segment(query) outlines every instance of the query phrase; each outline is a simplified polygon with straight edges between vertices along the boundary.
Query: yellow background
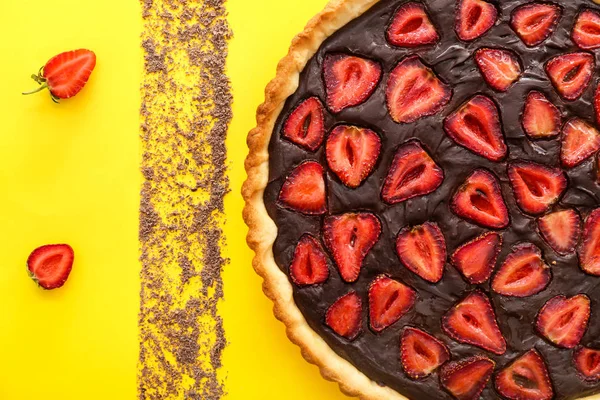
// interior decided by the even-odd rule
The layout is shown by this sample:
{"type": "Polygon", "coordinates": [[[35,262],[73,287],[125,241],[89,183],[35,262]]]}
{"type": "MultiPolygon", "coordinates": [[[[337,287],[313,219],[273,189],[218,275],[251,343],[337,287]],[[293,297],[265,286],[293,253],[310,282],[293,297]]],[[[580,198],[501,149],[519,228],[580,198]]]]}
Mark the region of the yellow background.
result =
{"type": "MultiPolygon", "coordinates": [[[[0,400],[135,399],[138,346],[137,315],[139,304],[138,224],[140,143],[138,135],[141,73],[143,56],[140,46],[141,14],[138,0],[4,0],[0,14],[0,238],[0,400]],[[54,105],[46,93],[25,97],[19,93],[37,86],[28,76],[58,52],[82,47],[95,50],[99,62],[86,88],[76,98],[54,105]],[[38,289],[26,274],[25,260],[32,249],[45,243],[69,242],[76,250],[75,266],[64,288],[48,292],[38,289]]],[[[229,20],[236,37],[231,41],[228,65],[234,96],[234,116],[227,139],[232,193],[226,198],[228,256],[232,259],[225,272],[225,301],[220,305],[230,346],[225,350],[223,371],[229,399],[343,399],[335,384],[322,380],[316,368],[303,361],[297,348],[286,339],[283,326],[272,317],[270,302],[262,295],[261,282],[250,266],[252,254],[245,246],[246,229],[241,219],[242,202],[240,188],[245,176],[242,163],[246,154],[245,135],[254,125],[254,110],[262,100],[264,86],[273,77],[277,61],[285,54],[292,38],[314,14],[324,7],[326,0],[228,0],[229,20]]]]}

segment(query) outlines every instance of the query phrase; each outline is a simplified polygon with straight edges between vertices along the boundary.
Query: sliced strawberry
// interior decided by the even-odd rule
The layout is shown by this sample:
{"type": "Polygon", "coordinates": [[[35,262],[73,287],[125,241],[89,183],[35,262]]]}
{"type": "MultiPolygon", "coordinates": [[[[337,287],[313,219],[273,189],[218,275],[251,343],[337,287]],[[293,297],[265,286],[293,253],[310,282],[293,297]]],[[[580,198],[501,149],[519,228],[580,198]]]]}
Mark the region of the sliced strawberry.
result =
{"type": "Polygon", "coordinates": [[[590,9],[584,9],[579,13],[572,31],[572,39],[581,49],[590,50],[600,48],[600,13],[590,9]]]}
{"type": "Polygon", "coordinates": [[[482,95],[476,95],[447,117],[444,122],[444,130],[455,142],[477,154],[492,161],[499,161],[505,157],[507,153],[507,147],[504,140],[501,126],[499,113],[496,105],[489,97],[482,95]]]}
{"type": "Polygon", "coordinates": [[[584,347],[579,347],[574,353],[573,358],[575,366],[578,371],[583,377],[585,379],[591,381],[596,381],[600,380],[600,350],[584,347]]]}
{"type": "Polygon", "coordinates": [[[545,95],[540,92],[534,90],[528,94],[524,108],[522,118],[522,124],[525,132],[529,138],[536,139],[543,139],[555,137],[559,134],[561,123],[561,114],[557,107],[549,101],[545,95]]]}
{"type": "Polygon", "coordinates": [[[521,76],[522,70],[517,55],[513,52],[508,50],[488,48],[481,48],[476,51],[474,58],[485,80],[490,87],[498,91],[505,92],[521,76]]]}
{"type": "Polygon", "coordinates": [[[562,97],[567,100],[576,100],[581,96],[589,84],[595,67],[595,63],[594,56],[588,53],[580,52],[576,53],[571,53],[557,56],[551,59],[546,63],[545,70],[555,88],[562,97]]]}
{"type": "Polygon", "coordinates": [[[293,259],[290,268],[290,275],[294,283],[301,286],[308,285],[319,284],[325,282],[329,275],[329,270],[327,261],[327,257],[319,241],[309,234],[304,234],[295,249],[293,259]]]}
{"type": "Polygon", "coordinates": [[[383,73],[380,64],[375,61],[355,56],[340,54],[328,54],[323,61],[324,75],[327,97],[327,105],[332,112],[337,113],[346,108],[358,105],[367,100],[375,90],[383,73]]]}
{"type": "Polygon", "coordinates": [[[488,232],[460,246],[453,254],[451,258],[452,263],[471,284],[481,284],[487,281],[490,277],[493,271],[502,246],[502,236],[495,232],[488,232]]]}
{"type": "Polygon", "coordinates": [[[530,243],[522,243],[513,247],[512,251],[506,258],[504,262],[494,277],[491,287],[496,292],[505,296],[522,297],[527,297],[539,293],[547,287],[551,279],[550,267],[543,261],[541,250],[536,246],[530,243]]]}
{"type": "Polygon", "coordinates": [[[457,3],[455,23],[455,30],[459,38],[464,41],[471,41],[485,34],[488,30],[492,28],[496,21],[498,16],[498,11],[494,5],[482,0],[459,0],[457,3]]]}
{"type": "Polygon", "coordinates": [[[443,170],[439,167],[431,157],[424,149],[419,141],[412,140],[399,147],[392,162],[382,190],[382,199],[389,204],[396,204],[418,196],[422,196],[430,193],[436,190],[441,184],[444,178],[443,170]]]}
{"type": "Polygon", "coordinates": [[[285,181],[279,194],[279,201],[282,205],[295,211],[310,215],[315,215],[324,214],[327,210],[326,197],[326,193],[323,167],[318,163],[314,161],[305,161],[296,167],[290,174],[285,181]]]}
{"type": "Polygon", "coordinates": [[[48,290],[54,289],[62,287],[68,278],[73,266],[74,256],[74,250],[67,244],[55,244],[51,245],[46,245],[36,248],[29,256],[27,260],[27,266],[30,277],[42,288],[48,290]]]}
{"type": "Polygon", "coordinates": [[[554,394],[547,368],[543,359],[536,349],[532,349],[520,357],[515,360],[496,375],[495,382],[496,390],[505,398],[513,400],[549,400],[553,398],[554,394]]]}
{"type": "Polygon", "coordinates": [[[600,132],[594,127],[583,120],[578,118],[571,118],[564,126],[562,131],[561,156],[562,165],[568,168],[574,167],[585,161],[600,149],[600,132]]]}
{"type": "Polygon", "coordinates": [[[386,96],[388,109],[393,120],[399,123],[410,123],[427,116],[437,114],[449,101],[452,95],[452,91],[449,86],[441,81],[432,70],[424,65],[418,56],[412,56],[406,58],[399,63],[391,73],[387,85],[386,96]]]}
{"type": "Polygon", "coordinates": [[[406,374],[413,379],[420,379],[428,376],[444,363],[450,359],[450,354],[444,343],[426,332],[416,328],[410,327],[406,327],[401,338],[401,363],[406,374]]]}
{"type": "Polygon", "coordinates": [[[378,240],[381,232],[381,224],[378,218],[374,214],[368,213],[348,213],[344,214],[326,217],[324,221],[323,232],[325,244],[331,253],[343,280],[347,282],[353,282],[358,279],[364,258],[378,240]]]}
{"type": "Polygon", "coordinates": [[[424,6],[420,3],[414,2],[409,2],[401,6],[396,12],[392,22],[387,31],[387,38],[390,43],[396,46],[403,47],[414,47],[432,44],[439,40],[439,36],[426,11],[424,6]]]}
{"type": "Polygon", "coordinates": [[[459,361],[449,362],[443,365],[441,369],[440,379],[442,386],[458,400],[478,400],[492,374],[495,367],[495,362],[487,357],[479,356],[474,356],[459,361]]]}
{"type": "Polygon", "coordinates": [[[361,331],[361,326],[362,302],[359,296],[353,291],[341,297],[328,309],[325,319],[326,325],[330,327],[337,334],[349,340],[353,340],[358,336],[361,331]]]}
{"type": "Polygon", "coordinates": [[[369,288],[369,299],[370,321],[371,328],[376,332],[380,332],[396,322],[413,307],[416,300],[416,292],[411,288],[398,281],[383,275],[375,279],[371,284],[369,288]]]}
{"type": "Polygon", "coordinates": [[[438,225],[432,222],[427,222],[422,225],[411,227],[406,227],[401,230],[397,236],[396,245],[397,253],[402,263],[410,270],[425,280],[429,282],[435,283],[440,281],[442,277],[446,260],[446,245],[444,236],[438,225]]]}
{"type": "Polygon", "coordinates": [[[445,332],[456,341],[476,346],[492,352],[499,355],[504,354],[506,350],[506,343],[497,323],[496,316],[489,299],[481,290],[476,290],[454,305],[442,318],[442,326],[445,332]]]}
{"type": "Polygon", "coordinates": [[[581,234],[581,219],[577,211],[573,209],[567,209],[548,214],[538,219],[538,227],[542,236],[550,246],[555,251],[559,254],[564,255],[574,252],[581,234]]]}
{"type": "Polygon", "coordinates": [[[537,163],[526,161],[517,161],[509,164],[508,171],[508,176],[517,202],[519,206],[524,212],[535,215],[540,214],[548,210],[552,205],[556,203],[567,187],[567,179],[565,174],[560,168],[553,168],[537,163]]]}
{"type": "Polygon", "coordinates": [[[285,123],[283,129],[283,136],[290,141],[311,151],[316,151],[321,145],[325,134],[323,105],[317,97],[312,97],[305,100],[292,111],[285,123]]]}
{"type": "Polygon", "coordinates": [[[507,227],[510,221],[507,208],[503,198],[498,180],[492,173],[484,169],[478,169],[472,173],[458,189],[453,198],[451,206],[453,212],[459,216],[477,224],[494,229],[501,229],[507,227]]]}
{"type": "Polygon", "coordinates": [[[326,156],[329,167],[338,177],[343,184],[351,188],[356,188],[368,177],[373,170],[379,156],[381,147],[381,139],[376,133],[369,129],[346,125],[338,125],[329,135],[326,145],[326,156]]]}
{"type": "Polygon", "coordinates": [[[600,276],[600,208],[593,210],[587,218],[584,225],[583,238],[578,250],[580,266],[584,272],[596,276],[600,276]]]}
{"type": "Polygon", "coordinates": [[[562,13],[561,8],[555,4],[536,2],[531,2],[518,7],[512,12],[510,24],[512,28],[527,46],[535,46],[540,44],[548,38],[553,32],[558,23],[562,13]]]}
{"type": "Polygon", "coordinates": [[[590,315],[590,300],[585,294],[580,294],[570,298],[560,295],[553,298],[546,302],[538,314],[536,321],[536,327],[540,334],[559,347],[570,349],[576,347],[581,340],[587,328],[590,315]]]}

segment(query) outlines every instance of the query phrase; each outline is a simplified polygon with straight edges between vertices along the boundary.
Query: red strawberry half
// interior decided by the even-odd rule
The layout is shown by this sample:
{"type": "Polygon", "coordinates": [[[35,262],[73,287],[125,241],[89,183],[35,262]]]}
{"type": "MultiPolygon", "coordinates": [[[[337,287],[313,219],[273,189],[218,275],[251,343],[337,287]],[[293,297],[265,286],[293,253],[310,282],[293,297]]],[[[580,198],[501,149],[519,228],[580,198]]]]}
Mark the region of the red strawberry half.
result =
{"type": "Polygon", "coordinates": [[[595,381],[600,380],[600,350],[585,347],[581,347],[574,352],[573,358],[575,366],[584,379],[591,381],[595,381]]]}
{"type": "Polygon", "coordinates": [[[520,64],[517,55],[513,52],[508,50],[487,48],[481,48],[475,52],[475,60],[485,80],[491,88],[502,92],[507,91],[510,86],[519,78],[522,72],[520,64]]]}
{"type": "Polygon", "coordinates": [[[305,161],[296,167],[290,174],[285,181],[279,194],[279,201],[282,205],[295,211],[310,215],[318,215],[327,212],[326,197],[326,193],[323,167],[318,162],[312,161],[305,161]]]}
{"type": "Polygon", "coordinates": [[[526,45],[531,47],[538,45],[548,38],[553,32],[561,16],[562,12],[560,7],[554,4],[537,2],[532,2],[516,8],[512,13],[510,23],[512,28],[526,45]]]}
{"type": "Polygon", "coordinates": [[[410,270],[425,280],[429,282],[435,283],[440,281],[442,277],[446,260],[446,245],[444,236],[437,224],[431,222],[427,222],[422,225],[411,227],[406,227],[399,232],[396,243],[396,247],[397,253],[402,263],[410,270]]]}
{"type": "Polygon", "coordinates": [[[320,100],[316,97],[312,97],[305,100],[292,111],[285,123],[283,129],[283,136],[290,141],[311,151],[316,151],[320,146],[325,135],[323,106],[320,100]]]}
{"type": "Polygon", "coordinates": [[[452,361],[443,365],[441,369],[440,379],[442,386],[458,400],[478,400],[492,374],[495,367],[495,362],[487,357],[479,356],[475,356],[457,361],[452,361]]]}
{"type": "Polygon", "coordinates": [[[329,271],[327,257],[319,241],[309,234],[305,234],[301,238],[294,252],[293,260],[290,266],[290,275],[294,283],[301,286],[308,285],[319,284],[325,282],[329,275],[329,271]]]}
{"type": "Polygon", "coordinates": [[[327,139],[326,148],[326,156],[329,167],[338,177],[343,184],[351,188],[356,188],[370,175],[376,163],[380,153],[381,145],[381,139],[376,133],[369,129],[345,125],[341,125],[334,128],[327,139]]]}
{"type": "Polygon", "coordinates": [[[572,33],[572,40],[581,48],[587,50],[592,50],[600,47],[600,13],[590,9],[583,9],[580,13],[577,18],[572,33]]]}
{"type": "Polygon", "coordinates": [[[323,230],[325,244],[331,253],[343,280],[347,282],[353,282],[358,279],[364,258],[378,240],[381,232],[381,224],[378,218],[374,214],[368,213],[346,213],[325,218],[323,230]]]}
{"type": "Polygon", "coordinates": [[[577,211],[573,209],[567,209],[548,214],[538,219],[538,228],[542,236],[545,240],[558,254],[565,255],[574,252],[580,237],[581,231],[581,219],[577,211]]]}
{"type": "Polygon", "coordinates": [[[507,208],[503,199],[499,183],[496,177],[490,172],[484,169],[478,169],[471,174],[466,180],[457,190],[452,200],[451,208],[455,214],[470,221],[483,226],[495,229],[501,229],[507,227],[510,221],[507,208]]]}
{"type": "Polygon", "coordinates": [[[388,109],[393,120],[399,123],[410,123],[424,117],[436,114],[448,103],[452,95],[452,91],[449,86],[441,81],[432,70],[423,64],[418,56],[411,56],[401,61],[391,73],[387,85],[386,96],[388,109]]]}
{"type": "Polygon", "coordinates": [[[459,38],[464,41],[471,41],[481,36],[489,30],[496,22],[498,15],[496,7],[492,4],[482,0],[459,0],[457,3],[455,25],[455,30],[459,38]]]}
{"type": "Polygon", "coordinates": [[[480,284],[486,282],[492,274],[499,254],[502,246],[502,236],[495,232],[488,232],[460,246],[453,254],[451,258],[452,263],[461,273],[470,284],[480,284]]]}
{"type": "Polygon", "coordinates": [[[414,47],[432,44],[439,40],[439,36],[426,11],[424,6],[420,3],[414,2],[409,2],[401,6],[397,11],[390,26],[387,31],[387,38],[390,43],[396,46],[403,47],[414,47]]]}
{"type": "Polygon", "coordinates": [[[480,290],[476,290],[453,306],[442,318],[442,326],[445,332],[456,341],[476,346],[492,352],[499,355],[504,354],[506,350],[506,343],[497,323],[495,314],[488,296],[480,290]]]}
{"type": "Polygon", "coordinates": [[[537,91],[531,91],[527,97],[522,117],[522,124],[525,132],[530,139],[542,139],[555,137],[559,134],[561,125],[561,114],[557,107],[549,101],[545,95],[537,91]]]}
{"type": "Polygon", "coordinates": [[[445,362],[450,359],[450,354],[444,343],[426,332],[416,328],[411,327],[407,327],[404,331],[401,338],[401,363],[406,374],[413,379],[420,379],[429,375],[445,362]]]}
{"type": "Polygon", "coordinates": [[[562,165],[568,168],[574,167],[585,161],[600,149],[600,132],[594,127],[583,120],[578,118],[572,118],[564,125],[562,133],[561,154],[560,153],[562,165]]]}
{"type": "Polygon", "coordinates": [[[536,349],[532,349],[520,357],[515,360],[498,374],[495,379],[496,390],[506,399],[521,400],[548,400],[552,399],[554,394],[547,368],[543,359],[536,349]]]}
{"type": "Polygon", "coordinates": [[[499,113],[496,105],[491,99],[483,95],[476,95],[447,117],[444,122],[444,130],[455,142],[477,154],[492,161],[499,161],[505,157],[507,153],[507,147],[504,140],[501,126],[499,113]]]}
{"type": "Polygon", "coordinates": [[[376,332],[380,332],[396,322],[413,307],[417,296],[415,291],[411,288],[398,281],[383,275],[375,279],[371,284],[369,290],[369,299],[370,321],[371,328],[376,332]]]}
{"type": "Polygon", "coordinates": [[[508,176],[517,202],[519,206],[524,212],[535,215],[540,214],[548,210],[552,205],[556,203],[567,187],[567,179],[565,174],[560,168],[552,168],[544,165],[526,161],[518,161],[510,164],[508,168],[508,176]]]}
{"type": "Polygon", "coordinates": [[[36,248],[29,256],[27,260],[27,266],[30,277],[42,288],[48,290],[55,289],[63,286],[68,278],[72,268],[74,259],[74,253],[72,248],[67,244],[55,244],[53,245],[46,245],[36,248]]]}
{"type": "Polygon", "coordinates": [[[585,222],[582,242],[579,247],[578,251],[580,266],[584,272],[596,276],[600,276],[600,208],[597,208],[590,213],[585,222]]]}
{"type": "Polygon", "coordinates": [[[514,246],[512,251],[506,258],[493,280],[491,286],[494,291],[505,296],[522,297],[530,296],[538,293],[545,289],[549,283],[551,279],[550,267],[544,262],[541,251],[538,247],[530,243],[524,243],[514,246]]]}
{"type": "Polygon", "coordinates": [[[536,321],[536,327],[540,334],[556,345],[560,347],[571,349],[577,346],[581,340],[587,328],[590,315],[590,300],[585,294],[580,294],[570,298],[560,295],[549,300],[542,308],[538,314],[536,321]]]}
{"type": "Polygon", "coordinates": [[[441,184],[444,178],[443,170],[439,167],[431,157],[424,149],[419,141],[412,140],[398,148],[389,170],[386,180],[382,189],[382,197],[385,202],[389,204],[396,204],[418,196],[426,195],[436,190],[441,184]]]}
{"type": "Polygon", "coordinates": [[[375,61],[355,56],[340,54],[330,54],[325,57],[323,65],[328,107],[332,112],[337,113],[346,108],[358,105],[367,100],[375,90],[381,77],[382,72],[380,64],[375,61]]]}
{"type": "Polygon", "coordinates": [[[362,302],[357,293],[353,291],[339,298],[327,311],[325,321],[327,326],[328,326],[337,334],[349,340],[353,340],[360,334],[361,327],[362,302]]]}
{"type": "Polygon", "coordinates": [[[566,100],[576,100],[581,96],[589,84],[595,67],[595,61],[593,55],[579,51],[578,53],[571,53],[557,56],[548,61],[545,68],[546,72],[559,94],[566,100]]]}

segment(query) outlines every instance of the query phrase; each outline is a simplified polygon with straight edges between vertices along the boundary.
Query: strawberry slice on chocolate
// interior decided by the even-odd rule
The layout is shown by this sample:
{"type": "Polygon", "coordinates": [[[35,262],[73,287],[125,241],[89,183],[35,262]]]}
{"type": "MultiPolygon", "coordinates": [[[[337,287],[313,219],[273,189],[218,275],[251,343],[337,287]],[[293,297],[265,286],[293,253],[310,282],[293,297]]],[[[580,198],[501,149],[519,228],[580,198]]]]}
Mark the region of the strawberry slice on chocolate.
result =
{"type": "Polygon", "coordinates": [[[494,229],[502,229],[508,226],[510,221],[508,211],[502,195],[500,185],[497,178],[490,172],[484,169],[478,169],[471,174],[457,190],[452,200],[451,207],[452,211],[460,217],[482,226],[494,229]]]}
{"type": "Polygon", "coordinates": [[[451,262],[470,284],[481,284],[487,281],[490,277],[493,271],[502,246],[502,237],[499,233],[493,232],[488,232],[460,246],[453,254],[451,258],[451,262]]]}
{"type": "Polygon", "coordinates": [[[353,282],[357,280],[365,257],[378,240],[381,232],[381,223],[375,215],[370,213],[363,212],[361,213],[349,213],[331,216],[325,218],[323,228],[323,232],[325,244],[332,255],[343,280],[347,282],[353,282]]]}
{"type": "Polygon", "coordinates": [[[594,10],[588,9],[583,9],[578,16],[572,31],[572,39],[581,49],[590,50],[600,48],[600,13],[594,10]]]}
{"type": "Polygon", "coordinates": [[[522,124],[525,132],[530,139],[545,139],[555,137],[560,133],[561,121],[561,114],[558,108],[548,100],[546,96],[540,92],[534,90],[530,92],[527,97],[522,116],[522,124]]]}
{"type": "Polygon", "coordinates": [[[442,318],[442,328],[450,337],[459,342],[476,346],[499,355],[504,354],[506,350],[506,342],[499,328],[489,297],[480,290],[476,290],[454,305],[442,318]]]}
{"type": "Polygon", "coordinates": [[[415,290],[400,282],[383,275],[381,275],[372,282],[369,288],[369,311],[371,328],[376,332],[380,332],[395,323],[413,307],[417,297],[415,290]]]}
{"type": "Polygon", "coordinates": [[[382,197],[385,202],[389,204],[394,204],[402,202],[412,198],[425,195],[433,192],[440,186],[444,178],[443,170],[439,167],[423,147],[419,141],[415,140],[411,140],[398,148],[387,175],[382,191],[382,197]]]}
{"type": "Polygon", "coordinates": [[[580,266],[583,271],[591,275],[600,276],[600,208],[595,208],[586,219],[582,237],[582,241],[579,247],[578,252],[580,266]]]}
{"type": "Polygon", "coordinates": [[[357,293],[353,291],[341,297],[328,309],[325,319],[326,325],[332,329],[337,334],[351,341],[355,339],[361,332],[361,326],[362,302],[357,293]]]}
{"type": "Polygon", "coordinates": [[[296,167],[290,174],[285,181],[279,194],[279,204],[294,211],[309,215],[316,215],[323,214],[327,211],[326,196],[326,189],[324,177],[324,169],[318,162],[312,161],[305,161],[296,167]]]}
{"type": "Polygon", "coordinates": [[[592,381],[596,381],[600,380],[600,350],[586,347],[581,347],[574,351],[573,358],[576,369],[585,380],[592,381]]]}
{"type": "Polygon", "coordinates": [[[381,139],[375,132],[369,129],[346,125],[339,125],[329,134],[326,145],[326,156],[329,167],[338,177],[344,185],[353,188],[360,186],[373,170],[379,156],[381,147],[381,139]]]}
{"type": "Polygon", "coordinates": [[[526,161],[517,161],[509,164],[508,171],[508,175],[518,206],[525,212],[533,215],[537,215],[543,213],[548,210],[551,206],[557,202],[567,188],[567,179],[565,174],[560,168],[553,168],[537,163],[526,161]]]}
{"type": "Polygon", "coordinates": [[[387,106],[393,120],[398,123],[411,123],[419,119],[436,114],[448,103],[452,95],[450,86],[441,81],[430,68],[424,65],[418,56],[410,56],[401,61],[394,69],[389,76],[386,92],[387,106]]]}
{"type": "Polygon", "coordinates": [[[580,294],[570,298],[560,295],[551,299],[542,307],[537,316],[535,325],[539,333],[555,345],[564,348],[571,349],[577,346],[586,332],[590,315],[590,300],[585,294],[580,294]]]}
{"type": "Polygon", "coordinates": [[[585,121],[579,118],[571,118],[564,126],[562,132],[561,152],[560,155],[562,165],[568,168],[572,168],[582,163],[590,157],[600,149],[600,132],[594,127],[585,121]]]}
{"type": "Polygon", "coordinates": [[[396,245],[397,253],[402,263],[410,270],[428,282],[435,283],[440,281],[442,277],[446,260],[446,245],[444,236],[438,225],[432,222],[427,222],[421,225],[412,227],[408,226],[402,229],[397,236],[396,245]]]}
{"type": "Polygon", "coordinates": [[[552,34],[556,27],[561,16],[562,12],[561,8],[557,5],[551,3],[533,2],[518,7],[512,12],[510,24],[512,28],[526,45],[530,47],[538,45],[544,41],[552,34]]]}
{"type": "Polygon", "coordinates": [[[422,330],[411,327],[406,327],[401,337],[401,360],[402,366],[406,374],[412,379],[421,379],[427,377],[448,360],[450,359],[450,354],[444,343],[428,333],[422,330]]]}
{"type": "Polygon", "coordinates": [[[500,395],[507,399],[520,400],[549,400],[553,398],[554,394],[552,386],[546,365],[542,357],[536,349],[532,349],[515,360],[495,376],[495,385],[496,389],[500,395]]]}
{"type": "Polygon", "coordinates": [[[458,37],[464,41],[471,41],[483,35],[494,26],[498,16],[498,11],[494,5],[488,2],[481,0],[459,0],[456,7],[455,28],[458,37]]]}
{"type": "Polygon", "coordinates": [[[392,45],[409,48],[426,45],[434,44],[439,40],[439,36],[435,27],[429,17],[423,4],[416,2],[410,2],[402,5],[397,11],[387,31],[387,39],[392,45]]]}
{"type": "Polygon", "coordinates": [[[448,362],[442,366],[440,376],[441,385],[453,396],[458,400],[478,400],[485,387],[490,379],[495,367],[495,362],[487,357],[481,356],[474,356],[458,361],[452,361],[448,362]]]}
{"type": "Polygon", "coordinates": [[[519,62],[518,57],[514,52],[507,50],[491,48],[481,48],[476,51],[474,57],[477,65],[484,79],[491,88],[498,91],[503,92],[507,91],[514,82],[518,80],[522,72],[521,66],[519,62]]]}
{"type": "Polygon", "coordinates": [[[504,262],[494,277],[491,286],[492,290],[504,296],[521,297],[527,297],[539,293],[547,287],[551,279],[550,267],[543,261],[541,250],[533,244],[529,243],[521,243],[513,247],[512,251],[506,258],[504,262]]]}
{"type": "Polygon", "coordinates": [[[327,98],[327,105],[332,112],[337,113],[346,108],[358,105],[367,100],[375,90],[380,80],[382,73],[381,65],[378,62],[365,58],[343,54],[329,54],[325,56],[323,64],[324,76],[327,98]]]}
{"type": "Polygon", "coordinates": [[[581,234],[581,219],[577,211],[573,209],[567,209],[548,214],[538,219],[538,228],[541,235],[554,251],[561,255],[566,255],[574,252],[581,234]]]}
{"type": "Polygon", "coordinates": [[[304,234],[295,249],[293,259],[290,268],[290,275],[293,282],[297,285],[302,286],[318,284],[325,282],[328,278],[329,272],[327,257],[319,241],[310,234],[304,234]]]}
{"type": "Polygon", "coordinates": [[[286,121],[283,128],[283,136],[292,142],[313,152],[317,150],[322,143],[325,134],[324,121],[324,112],[322,102],[316,97],[312,97],[305,100],[296,107],[289,116],[286,121]]]}
{"type": "Polygon", "coordinates": [[[555,88],[563,99],[572,101],[578,99],[583,93],[589,84],[595,68],[595,60],[593,55],[583,52],[576,52],[557,56],[551,59],[546,63],[545,70],[555,88]]]}
{"type": "Polygon", "coordinates": [[[498,109],[496,105],[489,97],[482,95],[476,95],[447,117],[444,121],[444,130],[455,142],[475,153],[492,161],[500,161],[507,155],[507,147],[503,136],[498,109]]]}

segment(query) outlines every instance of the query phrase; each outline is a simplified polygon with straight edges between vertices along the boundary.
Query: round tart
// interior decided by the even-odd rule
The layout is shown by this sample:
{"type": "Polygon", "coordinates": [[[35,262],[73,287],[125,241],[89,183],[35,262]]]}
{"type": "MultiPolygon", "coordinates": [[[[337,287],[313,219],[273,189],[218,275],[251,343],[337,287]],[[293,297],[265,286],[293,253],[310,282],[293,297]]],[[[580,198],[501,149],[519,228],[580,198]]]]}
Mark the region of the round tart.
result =
{"type": "Polygon", "coordinates": [[[275,315],[286,324],[288,335],[309,361],[319,365],[325,378],[337,381],[345,393],[367,399],[555,399],[600,398],[600,155],[600,133],[596,116],[600,111],[596,52],[600,47],[600,8],[588,0],[553,1],[434,0],[334,0],[296,38],[266,91],[266,100],[257,113],[258,126],[249,133],[244,217],[249,227],[248,244],[257,252],[252,265],[265,280],[264,291],[275,303],[275,315]]]}

